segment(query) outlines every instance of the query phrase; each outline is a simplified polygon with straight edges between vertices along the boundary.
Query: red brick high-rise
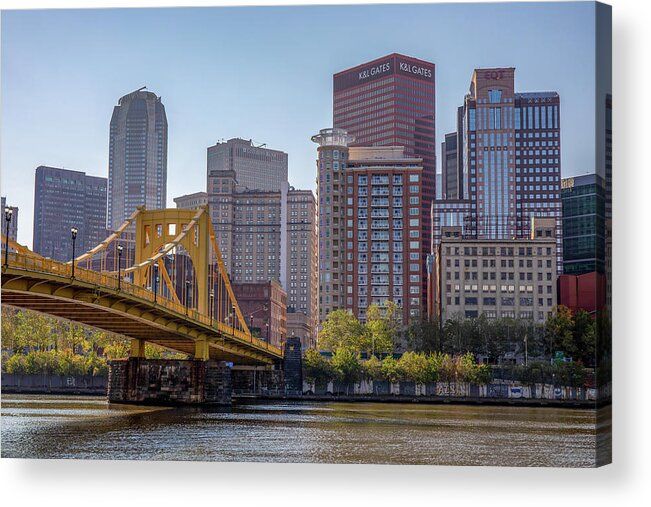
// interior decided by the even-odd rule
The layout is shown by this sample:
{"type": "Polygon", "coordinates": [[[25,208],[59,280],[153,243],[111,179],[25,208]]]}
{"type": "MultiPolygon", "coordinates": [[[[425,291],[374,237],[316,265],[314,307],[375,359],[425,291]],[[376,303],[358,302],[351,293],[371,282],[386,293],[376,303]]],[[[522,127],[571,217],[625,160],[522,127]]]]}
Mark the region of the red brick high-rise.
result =
{"type": "MultiPolygon", "coordinates": [[[[435,89],[435,64],[400,54],[394,53],[338,73],[333,76],[333,127],[344,129],[356,139],[350,146],[405,146],[405,156],[422,159],[421,231],[422,235],[421,261],[423,268],[430,251],[429,239],[431,228],[430,206],[436,195],[435,89]]],[[[422,297],[425,302],[427,291],[427,278],[423,276],[422,297]]]]}

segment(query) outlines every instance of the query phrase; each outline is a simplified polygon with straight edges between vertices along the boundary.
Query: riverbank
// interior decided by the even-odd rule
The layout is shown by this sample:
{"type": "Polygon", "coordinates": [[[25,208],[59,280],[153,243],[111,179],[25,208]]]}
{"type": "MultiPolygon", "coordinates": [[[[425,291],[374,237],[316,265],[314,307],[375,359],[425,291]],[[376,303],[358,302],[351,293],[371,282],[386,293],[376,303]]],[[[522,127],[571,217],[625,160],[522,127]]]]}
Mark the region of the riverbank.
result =
{"type": "Polygon", "coordinates": [[[516,398],[455,397],[426,396],[392,395],[351,395],[269,394],[233,394],[233,403],[249,403],[255,401],[329,402],[362,403],[411,403],[425,405],[429,404],[436,405],[470,405],[539,407],[560,408],[596,409],[612,404],[610,399],[598,400],[570,400],[560,399],[556,400],[544,399],[516,398]]]}

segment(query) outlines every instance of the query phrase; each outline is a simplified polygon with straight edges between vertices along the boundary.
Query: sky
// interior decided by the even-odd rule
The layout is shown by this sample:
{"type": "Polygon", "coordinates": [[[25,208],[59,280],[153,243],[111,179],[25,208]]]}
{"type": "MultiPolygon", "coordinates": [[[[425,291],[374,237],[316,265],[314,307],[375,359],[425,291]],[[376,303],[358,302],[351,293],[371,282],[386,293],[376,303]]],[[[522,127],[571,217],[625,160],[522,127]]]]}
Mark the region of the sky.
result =
{"type": "Polygon", "coordinates": [[[595,27],[593,2],[559,3],[452,4],[116,9],[5,11],[1,12],[1,105],[0,190],[10,205],[19,207],[18,242],[31,247],[35,167],[45,164],[107,177],[109,125],[112,110],[120,97],[143,86],[162,97],[169,123],[167,207],[174,207],[173,197],[206,190],[206,149],[220,140],[241,137],[289,153],[289,184],[314,190],[316,147],[309,138],[332,124],[332,74],[396,51],[436,64],[436,120],[437,154],[445,133],[455,130],[456,108],[463,103],[474,68],[516,67],[516,92],[557,91],[561,97],[561,165],[563,177],[595,172],[595,27]]]}

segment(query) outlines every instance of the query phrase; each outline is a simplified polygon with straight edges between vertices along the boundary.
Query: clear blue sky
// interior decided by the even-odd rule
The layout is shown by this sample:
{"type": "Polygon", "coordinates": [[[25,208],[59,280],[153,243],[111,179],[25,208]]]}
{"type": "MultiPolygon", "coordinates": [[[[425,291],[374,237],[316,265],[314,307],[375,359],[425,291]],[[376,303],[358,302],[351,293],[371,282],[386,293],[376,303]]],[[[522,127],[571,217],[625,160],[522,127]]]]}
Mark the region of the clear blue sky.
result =
{"type": "Polygon", "coordinates": [[[309,138],[321,128],[332,126],[332,73],[396,51],[436,63],[437,146],[445,133],[454,130],[456,107],[462,103],[474,67],[516,66],[516,91],[559,91],[562,103],[562,176],[594,172],[594,73],[594,3],[572,3],[526,3],[273,7],[2,11],[2,87],[1,190],[10,204],[20,206],[19,242],[32,246],[34,171],[39,164],[63,167],[101,176],[108,175],[108,132],[112,109],[120,96],[143,86],[163,97],[169,123],[168,206],[173,206],[173,197],[206,189],[206,148],[221,138],[248,137],[289,154],[289,182],[296,187],[315,189],[315,147],[309,138]]]}

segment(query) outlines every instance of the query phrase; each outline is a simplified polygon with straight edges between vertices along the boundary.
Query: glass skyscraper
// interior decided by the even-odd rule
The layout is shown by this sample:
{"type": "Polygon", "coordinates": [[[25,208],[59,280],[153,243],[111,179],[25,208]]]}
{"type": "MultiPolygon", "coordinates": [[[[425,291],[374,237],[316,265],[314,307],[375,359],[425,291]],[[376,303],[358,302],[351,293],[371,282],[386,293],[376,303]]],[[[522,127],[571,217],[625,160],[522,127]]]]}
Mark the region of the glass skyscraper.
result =
{"type": "Polygon", "coordinates": [[[36,253],[60,261],[70,261],[72,253],[71,227],[76,227],[78,231],[76,242],[76,256],[80,255],[101,242],[106,236],[106,220],[107,178],[87,175],[83,172],[45,166],[40,166],[36,169],[35,182],[33,237],[33,248],[36,253]]]}
{"type": "Polygon", "coordinates": [[[461,125],[463,155],[462,168],[462,197],[434,202],[432,211],[434,223],[432,247],[439,243],[441,226],[462,226],[464,237],[490,240],[525,238],[530,235],[533,217],[551,217],[556,218],[557,266],[560,271],[562,264],[561,204],[560,193],[560,98],[557,92],[515,93],[515,68],[476,69],[472,77],[469,94],[465,95],[461,125]]]}
{"type": "Polygon", "coordinates": [[[141,88],[120,98],[113,111],[110,126],[109,161],[107,228],[113,230],[119,227],[132,213],[137,207],[143,205],[148,209],[166,208],[167,158],[168,125],[164,106],[158,96],[141,88]]]}
{"type": "Polygon", "coordinates": [[[591,272],[605,273],[605,251],[606,243],[605,232],[606,210],[606,195],[607,189],[604,179],[595,174],[562,179],[563,227],[563,270],[564,274],[579,275],[591,272]]]}

